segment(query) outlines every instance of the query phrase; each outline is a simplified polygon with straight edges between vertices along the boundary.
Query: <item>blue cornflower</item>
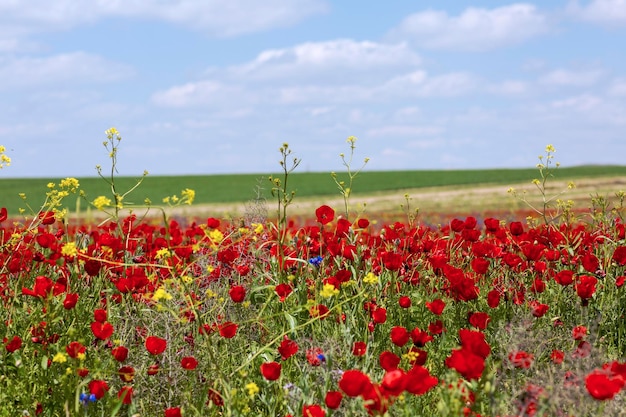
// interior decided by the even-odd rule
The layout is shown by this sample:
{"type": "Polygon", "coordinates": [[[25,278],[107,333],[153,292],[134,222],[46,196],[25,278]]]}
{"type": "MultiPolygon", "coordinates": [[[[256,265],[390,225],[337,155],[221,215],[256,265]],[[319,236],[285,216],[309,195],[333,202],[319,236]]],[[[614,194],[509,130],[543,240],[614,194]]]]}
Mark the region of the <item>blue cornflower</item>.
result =
{"type": "Polygon", "coordinates": [[[316,256],[316,257],[309,259],[309,263],[316,267],[318,267],[321,263],[323,259],[322,256],[316,256]]]}

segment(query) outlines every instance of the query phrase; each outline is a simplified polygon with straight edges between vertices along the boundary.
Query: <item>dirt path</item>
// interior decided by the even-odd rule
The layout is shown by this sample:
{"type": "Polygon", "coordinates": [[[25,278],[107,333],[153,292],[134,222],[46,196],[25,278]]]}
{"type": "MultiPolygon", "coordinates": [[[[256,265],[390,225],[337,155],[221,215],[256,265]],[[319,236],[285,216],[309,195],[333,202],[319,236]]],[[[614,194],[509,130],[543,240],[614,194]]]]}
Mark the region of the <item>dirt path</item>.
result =
{"type": "MultiPolygon", "coordinates": [[[[370,215],[385,214],[389,216],[401,216],[406,211],[408,195],[409,210],[419,209],[420,216],[433,214],[446,215],[482,213],[491,211],[500,213],[521,211],[530,207],[520,197],[524,198],[535,207],[540,208],[543,204],[542,195],[534,184],[528,182],[519,184],[503,185],[484,184],[486,185],[440,187],[408,189],[362,195],[356,193],[350,197],[351,212],[363,212],[370,215]],[[512,187],[517,191],[517,198],[507,191],[512,187]]],[[[576,180],[574,189],[569,189],[566,181],[549,181],[545,197],[549,199],[573,200],[575,209],[582,210],[590,209],[592,197],[602,196],[612,204],[618,204],[616,193],[622,190],[626,191],[626,177],[602,177],[576,180]]],[[[256,209],[249,203],[196,205],[173,209],[171,214],[201,218],[211,217],[233,219],[244,217],[256,209]]],[[[344,210],[344,200],[340,195],[324,197],[300,198],[296,196],[288,211],[293,216],[313,216],[316,208],[323,204],[333,207],[338,213],[344,210]]],[[[269,215],[273,216],[276,210],[276,205],[268,200],[266,207],[269,215]]]]}

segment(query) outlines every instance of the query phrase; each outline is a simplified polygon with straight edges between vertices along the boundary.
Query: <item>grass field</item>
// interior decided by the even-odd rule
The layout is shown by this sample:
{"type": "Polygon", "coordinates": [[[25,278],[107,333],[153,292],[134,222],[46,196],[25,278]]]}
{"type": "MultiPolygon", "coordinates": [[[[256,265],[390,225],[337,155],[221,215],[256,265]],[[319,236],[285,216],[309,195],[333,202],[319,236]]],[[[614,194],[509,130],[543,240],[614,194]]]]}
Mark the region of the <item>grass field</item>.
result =
{"type": "MultiPolygon", "coordinates": [[[[235,175],[179,176],[147,176],[142,184],[125,199],[129,202],[142,203],[146,198],[159,205],[165,196],[180,195],[181,189],[188,188],[196,190],[196,205],[246,202],[259,196],[271,200],[270,194],[271,184],[268,180],[269,174],[241,174],[235,175]]],[[[522,169],[387,171],[365,171],[360,173],[354,181],[353,196],[361,196],[384,192],[435,187],[459,188],[482,185],[509,185],[528,182],[539,175],[536,168],[522,169]]],[[[0,179],[0,206],[7,208],[10,214],[15,215],[20,207],[27,208],[27,204],[35,210],[39,208],[45,196],[48,182],[59,182],[59,178],[43,178],[13,179],[0,179]],[[20,198],[19,193],[25,193],[27,200],[20,198]]],[[[289,188],[296,191],[296,199],[317,197],[340,196],[337,187],[329,173],[296,173],[289,176],[289,188]]],[[[626,176],[626,166],[582,166],[556,169],[555,179],[560,181],[590,178],[626,176]]],[[[99,195],[111,196],[111,191],[107,183],[99,177],[78,178],[89,202],[99,195]]],[[[129,177],[118,177],[115,182],[118,192],[123,193],[136,184],[137,178],[129,177]]],[[[338,180],[347,180],[347,174],[337,172],[338,180]]],[[[81,208],[85,208],[86,204],[82,201],[81,208]]],[[[403,195],[398,195],[399,202],[403,195]]]]}

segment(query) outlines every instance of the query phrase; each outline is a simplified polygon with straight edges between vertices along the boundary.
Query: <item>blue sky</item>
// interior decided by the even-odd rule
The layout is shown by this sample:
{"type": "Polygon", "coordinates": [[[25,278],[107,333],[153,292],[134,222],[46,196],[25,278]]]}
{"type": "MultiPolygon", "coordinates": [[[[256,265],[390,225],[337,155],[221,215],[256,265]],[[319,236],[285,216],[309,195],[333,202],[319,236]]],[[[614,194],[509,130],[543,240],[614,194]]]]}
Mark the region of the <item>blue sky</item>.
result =
{"type": "Polygon", "coordinates": [[[347,136],[357,136],[355,166],[368,156],[367,170],[532,167],[548,143],[557,147],[556,159],[564,166],[587,164],[625,164],[626,137],[626,0],[534,1],[515,3],[496,1],[409,1],[369,2],[350,0],[92,0],[18,1],[0,0],[0,142],[14,162],[0,172],[3,177],[43,177],[96,176],[96,165],[108,166],[104,131],[114,125],[121,133],[119,174],[139,177],[146,169],[151,175],[277,172],[280,146],[286,141],[302,161],[299,171],[342,171],[339,153],[348,153],[347,136]]]}

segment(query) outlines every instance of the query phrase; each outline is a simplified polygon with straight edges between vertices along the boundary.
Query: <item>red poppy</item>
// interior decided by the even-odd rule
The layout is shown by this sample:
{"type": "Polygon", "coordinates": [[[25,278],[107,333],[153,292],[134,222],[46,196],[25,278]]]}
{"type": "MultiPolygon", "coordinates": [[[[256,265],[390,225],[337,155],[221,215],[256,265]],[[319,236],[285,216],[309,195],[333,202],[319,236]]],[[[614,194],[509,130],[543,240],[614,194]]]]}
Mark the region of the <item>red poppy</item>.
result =
{"type": "Polygon", "coordinates": [[[393,370],[397,368],[401,360],[397,355],[389,351],[383,351],[379,356],[379,362],[381,366],[384,370],[389,371],[393,370]]]}
{"type": "Polygon", "coordinates": [[[367,350],[367,346],[365,342],[361,341],[355,341],[352,347],[352,354],[355,356],[361,356],[365,355],[367,350]]]}
{"type": "Polygon", "coordinates": [[[116,361],[120,362],[124,362],[127,358],[129,352],[127,348],[123,346],[117,346],[111,350],[111,352],[116,361]]]}
{"type": "Polygon", "coordinates": [[[281,364],[276,362],[268,362],[261,364],[260,369],[261,373],[265,379],[271,381],[276,380],[280,377],[281,371],[281,364]]]}
{"type": "Polygon", "coordinates": [[[95,395],[96,399],[100,399],[108,392],[109,388],[109,387],[106,381],[100,380],[91,380],[88,385],[89,391],[90,393],[95,395]]]}
{"type": "Polygon", "coordinates": [[[299,348],[298,344],[294,341],[285,336],[283,340],[278,348],[278,352],[280,353],[282,360],[286,360],[297,353],[299,348]]]}
{"type": "Polygon", "coordinates": [[[369,376],[358,370],[348,370],[343,373],[341,378],[338,383],[339,387],[344,393],[350,397],[356,397],[360,395],[369,388],[372,384],[369,376]]]}
{"type": "Polygon", "coordinates": [[[482,312],[474,312],[469,315],[469,319],[468,320],[471,325],[481,330],[485,330],[490,320],[490,316],[486,313],[482,312]]]}
{"type": "Polygon", "coordinates": [[[118,371],[118,375],[123,382],[129,383],[133,381],[134,379],[135,374],[135,370],[133,367],[127,366],[122,366],[118,371]]]}
{"type": "Polygon", "coordinates": [[[379,307],[374,309],[371,313],[372,320],[377,324],[382,324],[386,322],[387,318],[387,311],[384,307],[379,307]]]}
{"type": "Polygon", "coordinates": [[[101,340],[105,340],[109,338],[112,334],[114,330],[113,326],[107,322],[103,323],[95,321],[91,323],[91,329],[95,337],[101,340]]]}
{"type": "Polygon", "coordinates": [[[434,314],[437,315],[441,315],[445,307],[445,302],[440,299],[436,299],[431,302],[426,302],[425,304],[428,309],[434,314]]]}
{"type": "Polygon", "coordinates": [[[307,360],[310,365],[315,366],[320,366],[324,361],[325,363],[325,357],[322,349],[318,347],[315,347],[308,350],[307,349],[306,356],[307,360]]]}
{"type": "Polygon", "coordinates": [[[485,358],[490,354],[491,350],[489,344],[485,341],[485,337],[484,333],[478,331],[474,331],[466,329],[460,329],[459,334],[461,345],[464,349],[466,349],[483,358],[485,358]]]}
{"type": "Polygon", "coordinates": [[[410,334],[407,329],[401,326],[394,326],[390,332],[390,337],[393,344],[400,347],[404,346],[409,340],[410,334]]]}
{"type": "Polygon", "coordinates": [[[534,360],[534,355],[524,351],[517,351],[511,352],[508,356],[509,361],[510,361],[514,367],[522,369],[528,369],[532,364],[534,360]]]}
{"type": "Polygon", "coordinates": [[[450,356],[445,361],[446,366],[459,372],[465,379],[470,380],[477,379],[481,377],[485,367],[484,358],[478,355],[464,347],[462,348],[453,350],[450,356]]]}
{"type": "Polygon", "coordinates": [[[332,208],[327,205],[323,205],[319,207],[318,207],[315,212],[317,219],[317,221],[323,225],[330,223],[334,218],[335,212],[332,208]]]}
{"type": "Polygon", "coordinates": [[[343,398],[343,395],[338,391],[328,391],[325,396],[325,402],[326,406],[330,409],[335,409],[339,408],[340,405],[343,398]]]}
{"type": "Polygon", "coordinates": [[[65,299],[64,299],[63,303],[64,309],[69,310],[73,309],[77,303],[79,296],[77,293],[66,293],[65,299]]]}
{"type": "Polygon", "coordinates": [[[284,283],[280,284],[279,284],[275,287],[275,291],[278,296],[280,301],[283,302],[286,298],[286,297],[290,295],[293,289],[292,288],[289,284],[284,283]]]}
{"type": "Polygon", "coordinates": [[[581,275],[578,280],[576,287],[576,291],[579,297],[584,300],[590,299],[596,291],[597,278],[587,275],[581,275]]]}
{"type": "Polygon", "coordinates": [[[572,330],[572,336],[574,340],[583,340],[587,335],[588,331],[586,327],[581,325],[582,326],[575,326],[572,330]]]}
{"type": "Polygon", "coordinates": [[[401,296],[398,301],[399,306],[402,308],[410,308],[412,304],[411,298],[407,296],[401,296]]]}
{"type": "Polygon", "coordinates": [[[490,291],[489,291],[487,295],[487,303],[490,308],[495,308],[499,306],[500,300],[501,295],[499,290],[494,289],[490,291]]]}
{"type": "Polygon", "coordinates": [[[421,395],[438,385],[438,379],[430,374],[428,370],[422,366],[415,366],[409,370],[406,375],[406,391],[415,395],[421,395]]]}
{"type": "Polygon", "coordinates": [[[612,256],[612,260],[616,262],[617,264],[621,266],[625,266],[626,264],[626,246],[618,246],[615,250],[612,256]]]}
{"type": "Polygon", "coordinates": [[[236,334],[238,328],[238,324],[229,321],[223,323],[218,326],[220,336],[221,336],[228,339],[233,338],[236,334]]]}
{"type": "Polygon", "coordinates": [[[170,407],[165,410],[165,417],[182,417],[181,410],[179,407],[170,407]]]}
{"type": "Polygon", "coordinates": [[[98,309],[94,310],[94,320],[97,322],[102,323],[106,322],[107,318],[107,314],[106,310],[102,309],[98,309]]]}
{"type": "Polygon", "coordinates": [[[216,390],[212,388],[208,388],[208,400],[207,405],[209,401],[210,402],[212,403],[216,406],[220,407],[224,405],[224,402],[222,397],[220,393],[216,390]]]}
{"type": "Polygon", "coordinates": [[[49,225],[54,223],[55,221],[55,213],[51,211],[43,211],[38,213],[38,217],[43,225],[49,225]]]}
{"type": "Polygon", "coordinates": [[[591,396],[597,400],[606,400],[613,399],[617,393],[621,390],[624,385],[624,379],[615,376],[603,370],[595,370],[586,376],[585,381],[585,385],[591,396]]]}
{"type": "Polygon", "coordinates": [[[556,364],[561,364],[563,361],[565,356],[563,351],[554,349],[556,350],[552,350],[550,357],[551,361],[556,364]]]}
{"type": "Polygon", "coordinates": [[[5,348],[7,352],[12,353],[20,349],[22,345],[22,339],[18,336],[13,336],[13,338],[5,344],[5,348]]]}
{"type": "Polygon", "coordinates": [[[181,365],[183,369],[189,370],[193,370],[197,367],[198,363],[198,361],[192,356],[186,356],[188,357],[183,357],[181,360],[181,365]]]}
{"type": "Polygon", "coordinates": [[[318,405],[304,405],[302,409],[302,416],[305,417],[324,417],[327,415],[326,414],[325,410],[318,405]]]}
{"type": "Polygon", "coordinates": [[[328,307],[322,304],[318,304],[311,307],[310,306],[309,313],[311,317],[314,317],[324,318],[329,315],[329,311],[328,307]]]}
{"type": "Polygon", "coordinates": [[[568,270],[562,270],[555,274],[554,278],[556,282],[563,286],[565,286],[570,285],[573,281],[573,279],[574,271],[568,270]]]}
{"type": "Polygon", "coordinates": [[[381,382],[381,385],[387,395],[390,395],[396,397],[400,395],[404,391],[407,384],[407,380],[406,375],[404,371],[400,369],[396,369],[391,371],[386,372],[381,382]]]}
{"type": "Polygon", "coordinates": [[[167,342],[165,339],[155,336],[148,336],[145,342],[145,346],[149,353],[153,355],[157,355],[163,353],[167,346],[167,342]]]}
{"type": "Polygon", "coordinates": [[[531,310],[533,316],[538,318],[541,317],[546,314],[550,307],[546,304],[540,303],[536,301],[534,301],[530,303],[531,310]]]}
{"type": "Polygon", "coordinates": [[[236,303],[240,303],[245,299],[246,291],[244,287],[240,285],[235,285],[231,287],[229,291],[229,295],[232,301],[236,303]]]}
{"type": "Polygon", "coordinates": [[[122,399],[122,403],[127,405],[131,404],[133,395],[133,387],[129,386],[124,386],[119,389],[117,396],[121,401],[122,399]]]}
{"type": "Polygon", "coordinates": [[[8,213],[6,207],[2,207],[1,209],[0,207],[0,223],[4,221],[8,218],[8,213]]]}

